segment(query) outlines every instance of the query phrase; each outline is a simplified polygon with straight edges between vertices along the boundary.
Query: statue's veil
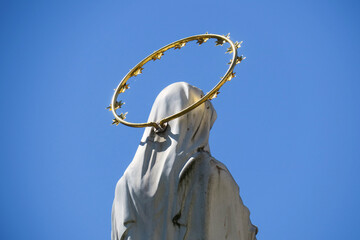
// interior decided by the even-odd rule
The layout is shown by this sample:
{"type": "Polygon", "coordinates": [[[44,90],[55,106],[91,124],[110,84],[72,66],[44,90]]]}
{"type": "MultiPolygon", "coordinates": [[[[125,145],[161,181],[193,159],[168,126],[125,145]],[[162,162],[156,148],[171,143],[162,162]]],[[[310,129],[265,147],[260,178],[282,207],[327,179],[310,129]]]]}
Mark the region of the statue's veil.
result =
{"type": "MultiPolygon", "coordinates": [[[[177,214],[177,204],[176,193],[181,173],[189,160],[199,152],[206,152],[210,155],[208,140],[210,130],[216,118],[216,113],[210,101],[207,101],[181,117],[168,122],[164,132],[158,133],[152,128],[146,128],[133,160],[118,183],[116,189],[112,215],[112,239],[123,239],[120,237],[129,234],[135,239],[177,239],[174,235],[177,230],[177,226],[163,226],[177,214]]],[[[171,115],[189,106],[200,99],[204,95],[201,90],[184,82],[180,82],[171,85],[162,90],[154,102],[148,121],[154,122],[171,115]]]]}

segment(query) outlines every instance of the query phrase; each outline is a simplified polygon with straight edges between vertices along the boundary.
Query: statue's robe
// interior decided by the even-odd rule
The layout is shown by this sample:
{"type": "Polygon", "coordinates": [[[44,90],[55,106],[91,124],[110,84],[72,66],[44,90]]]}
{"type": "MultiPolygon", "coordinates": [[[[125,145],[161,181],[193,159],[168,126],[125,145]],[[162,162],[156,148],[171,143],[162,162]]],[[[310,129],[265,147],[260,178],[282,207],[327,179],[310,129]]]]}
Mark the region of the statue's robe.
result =
{"type": "MultiPolygon", "coordinates": [[[[116,186],[112,212],[112,240],[209,240],[233,239],[240,240],[249,240],[256,239],[257,228],[251,224],[248,209],[244,206],[239,194],[239,188],[226,167],[211,156],[208,144],[209,132],[216,118],[216,113],[211,103],[207,101],[200,106],[183,116],[169,122],[164,132],[157,132],[150,128],[146,128],[143,137],[133,160],[116,186]]],[[[175,83],[164,89],[156,99],[150,114],[148,121],[157,121],[181,110],[199,100],[203,95],[202,91],[186,83],[175,83]]]]}

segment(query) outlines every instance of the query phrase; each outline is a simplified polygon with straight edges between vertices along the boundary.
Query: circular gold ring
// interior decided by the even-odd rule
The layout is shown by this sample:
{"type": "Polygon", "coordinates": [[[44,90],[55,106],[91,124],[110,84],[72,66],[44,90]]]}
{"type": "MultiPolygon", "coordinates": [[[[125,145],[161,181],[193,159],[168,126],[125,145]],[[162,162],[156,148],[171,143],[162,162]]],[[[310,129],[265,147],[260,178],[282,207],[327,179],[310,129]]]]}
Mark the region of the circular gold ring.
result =
{"type": "Polygon", "coordinates": [[[115,90],[111,103],[108,109],[111,110],[115,118],[112,123],[117,125],[121,123],[128,126],[137,128],[146,127],[153,127],[160,131],[164,127],[166,123],[187,113],[199,106],[206,101],[215,98],[219,92],[219,90],[224,83],[231,80],[236,75],[233,71],[235,66],[246,58],[242,56],[237,56],[237,48],[239,48],[242,42],[234,42],[230,40],[229,34],[225,36],[224,35],[210,34],[206,33],[206,34],[197,35],[181,39],[165,46],[146,57],[127,73],[115,90]],[[158,122],[137,123],[133,123],[125,121],[126,113],[117,114],[115,111],[123,105],[123,101],[116,101],[119,95],[129,88],[127,81],[132,77],[134,77],[142,73],[143,67],[148,61],[160,59],[166,51],[172,48],[176,49],[180,49],[185,46],[188,42],[197,40],[197,43],[200,45],[212,38],[217,40],[215,45],[222,45],[227,41],[230,45],[226,53],[234,53],[229,63],[230,65],[225,75],[221,79],[219,83],[210,91],[198,101],[177,113],[162,119],[158,122]]]}

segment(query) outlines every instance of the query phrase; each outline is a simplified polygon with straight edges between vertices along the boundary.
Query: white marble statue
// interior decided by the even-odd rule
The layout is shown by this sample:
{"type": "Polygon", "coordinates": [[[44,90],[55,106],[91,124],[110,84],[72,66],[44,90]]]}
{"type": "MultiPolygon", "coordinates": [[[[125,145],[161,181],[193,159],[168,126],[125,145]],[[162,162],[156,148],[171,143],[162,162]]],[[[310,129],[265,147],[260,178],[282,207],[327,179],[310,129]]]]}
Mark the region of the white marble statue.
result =
{"type": "MultiPolygon", "coordinates": [[[[115,195],[112,211],[112,240],[221,240],[225,239],[234,240],[251,240],[256,239],[257,227],[252,224],[249,217],[249,210],[244,206],[239,194],[239,188],[226,167],[211,156],[208,141],[210,130],[216,118],[216,113],[210,101],[206,101],[205,103],[183,116],[169,122],[165,131],[157,134],[153,128],[146,128],[135,156],[116,186],[115,195]]],[[[201,90],[186,83],[182,82],[172,84],[164,89],[157,97],[150,113],[149,121],[155,121],[176,113],[200,99],[203,94],[201,90]]]]}

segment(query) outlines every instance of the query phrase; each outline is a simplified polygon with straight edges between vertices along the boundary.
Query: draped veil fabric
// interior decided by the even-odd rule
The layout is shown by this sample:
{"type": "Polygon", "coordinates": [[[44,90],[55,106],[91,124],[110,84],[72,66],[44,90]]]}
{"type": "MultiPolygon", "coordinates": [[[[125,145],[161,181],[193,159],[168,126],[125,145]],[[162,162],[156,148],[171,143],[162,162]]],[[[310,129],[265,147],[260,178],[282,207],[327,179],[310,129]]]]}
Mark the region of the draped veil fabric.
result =
{"type": "MultiPolygon", "coordinates": [[[[183,116],[169,122],[164,132],[156,133],[153,128],[146,128],[134,158],[116,185],[115,194],[112,210],[112,227],[111,240],[217,240],[226,239],[249,240],[256,239],[257,228],[251,224],[248,210],[243,204],[239,194],[239,188],[226,167],[211,156],[208,141],[210,130],[216,118],[216,113],[211,103],[207,101],[200,106],[183,116]]],[[[180,111],[200,99],[204,95],[201,90],[186,83],[182,82],[172,84],[164,89],[155,100],[148,121],[156,121],[180,111]]]]}

